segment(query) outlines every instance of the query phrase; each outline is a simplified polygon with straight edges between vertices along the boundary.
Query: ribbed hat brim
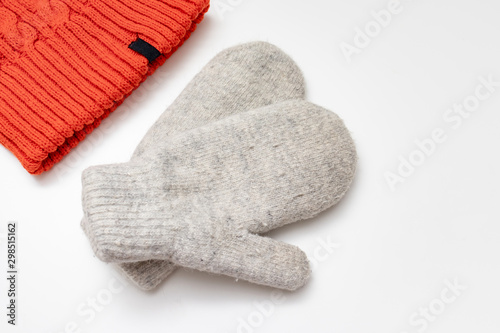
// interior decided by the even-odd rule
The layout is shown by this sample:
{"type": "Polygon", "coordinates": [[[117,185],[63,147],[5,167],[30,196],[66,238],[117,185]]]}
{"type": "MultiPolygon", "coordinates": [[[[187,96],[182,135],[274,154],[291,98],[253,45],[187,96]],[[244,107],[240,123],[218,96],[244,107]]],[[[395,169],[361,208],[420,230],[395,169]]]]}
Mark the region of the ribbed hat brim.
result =
{"type": "Polygon", "coordinates": [[[26,6],[7,4],[0,8],[0,19],[7,23],[0,23],[0,142],[15,154],[27,171],[33,174],[39,174],[50,169],[93,130],[113,111],[187,39],[208,9],[208,0],[110,0],[104,1],[52,0],[49,7],[32,8],[26,6]],[[151,63],[143,55],[129,48],[130,44],[139,38],[149,44],[162,54],[151,63]],[[11,13],[15,14],[16,22],[12,18],[11,13]]]}

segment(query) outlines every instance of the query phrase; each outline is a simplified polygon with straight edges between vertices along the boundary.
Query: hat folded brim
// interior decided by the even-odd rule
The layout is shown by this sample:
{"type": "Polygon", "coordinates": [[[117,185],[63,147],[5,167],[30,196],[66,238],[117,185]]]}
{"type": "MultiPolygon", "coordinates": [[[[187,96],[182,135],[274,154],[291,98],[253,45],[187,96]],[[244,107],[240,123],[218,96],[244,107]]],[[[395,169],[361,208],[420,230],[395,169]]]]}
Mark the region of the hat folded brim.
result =
{"type": "Polygon", "coordinates": [[[33,9],[7,5],[0,9],[0,17],[7,24],[0,24],[0,142],[14,154],[29,173],[39,174],[50,169],[75,147],[112,112],[187,39],[201,21],[209,6],[209,0],[110,0],[104,1],[50,0],[50,9],[42,8],[33,9]],[[159,54],[153,61],[130,46],[138,40],[159,54]]]}

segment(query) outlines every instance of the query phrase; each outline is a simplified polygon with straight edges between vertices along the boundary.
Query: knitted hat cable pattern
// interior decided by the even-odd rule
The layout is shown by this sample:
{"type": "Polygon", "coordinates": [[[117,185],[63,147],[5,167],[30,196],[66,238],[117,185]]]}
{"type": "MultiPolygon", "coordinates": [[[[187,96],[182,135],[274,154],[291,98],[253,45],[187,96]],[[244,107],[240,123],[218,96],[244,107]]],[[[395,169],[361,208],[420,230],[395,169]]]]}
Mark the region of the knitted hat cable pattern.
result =
{"type": "Polygon", "coordinates": [[[50,169],[91,132],[113,111],[187,39],[201,21],[209,6],[209,0],[0,0],[0,142],[16,156],[26,170],[32,174],[39,174],[50,169]],[[146,47],[146,52],[142,53],[130,45],[139,42],[141,47],[146,47]],[[150,50],[159,53],[152,60],[150,50]]]}

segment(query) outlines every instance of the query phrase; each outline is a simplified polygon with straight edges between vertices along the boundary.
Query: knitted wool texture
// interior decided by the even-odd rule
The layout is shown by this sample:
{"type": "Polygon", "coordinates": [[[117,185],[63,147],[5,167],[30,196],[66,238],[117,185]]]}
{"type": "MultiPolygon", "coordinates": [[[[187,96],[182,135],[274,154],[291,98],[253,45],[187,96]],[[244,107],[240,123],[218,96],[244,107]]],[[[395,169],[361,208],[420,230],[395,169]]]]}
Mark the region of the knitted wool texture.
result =
{"type": "MultiPolygon", "coordinates": [[[[304,99],[304,83],[302,74],[296,64],[286,54],[276,47],[268,43],[262,42],[252,42],[227,49],[215,56],[188,85],[173,103],[160,117],[151,128],[135,150],[132,160],[138,160],[147,156],[154,157],[158,146],[172,135],[210,123],[228,116],[267,105],[291,99],[304,99]]],[[[123,263],[118,266],[136,285],[145,290],[153,289],[177,267],[173,263],[163,260],[151,260],[140,262],[123,263]]],[[[87,232],[87,227],[86,219],[82,219],[82,228],[87,232]]]]}
{"type": "Polygon", "coordinates": [[[1,0],[0,5],[0,142],[16,156],[29,173],[38,174],[48,170],[90,133],[136,88],[166,60],[188,37],[202,19],[209,6],[209,0],[1,0]],[[139,38],[148,43],[162,54],[151,63],[141,54],[129,48],[130,44],[139,38]]]}
{"type": "Polygon", "coordinates": [[[90,241],[97,257],[106,262],[122,262],[152,259],[168,259],[180,266],[229,276],[268,286],[290,290],[298,289],[307,281],[310,272],[307,256],[297,247],[258,235],[283,225],[313,217],[338,202],[348,189],[355,172],[356,153],[352,139],[340,118],[332,112],[304,101],[289,101],[232,116],[178,135],[168,140],[152,159],[89,168],[83,172],[83,207],[88,226],[92,231],[90,241]]]}

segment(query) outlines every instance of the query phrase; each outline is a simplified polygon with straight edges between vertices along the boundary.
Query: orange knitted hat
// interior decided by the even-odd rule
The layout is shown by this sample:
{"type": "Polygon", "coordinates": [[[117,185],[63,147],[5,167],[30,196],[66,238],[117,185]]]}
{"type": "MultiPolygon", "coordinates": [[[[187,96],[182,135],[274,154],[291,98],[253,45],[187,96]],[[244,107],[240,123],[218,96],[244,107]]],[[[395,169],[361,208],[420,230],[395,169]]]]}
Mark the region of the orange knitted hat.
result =
{"type": "Polygon", "coordinates": [[[29,173],[38,174],[48,170],[90,133],[106,117],[184,42],[202,19],[209,6],[209,0],[0,0],[0,142],[16,156],[29,173]]]}

